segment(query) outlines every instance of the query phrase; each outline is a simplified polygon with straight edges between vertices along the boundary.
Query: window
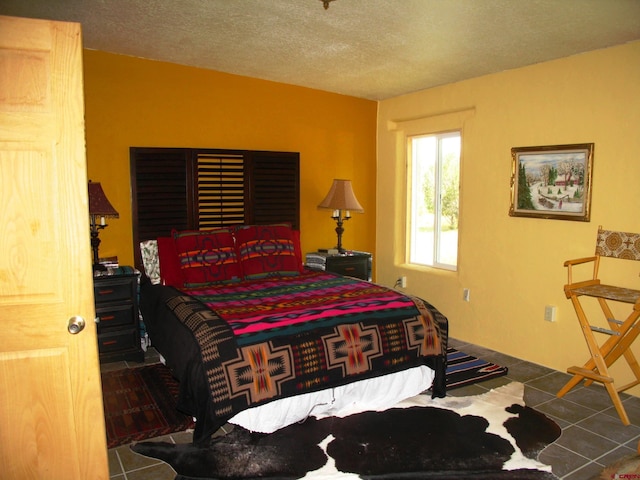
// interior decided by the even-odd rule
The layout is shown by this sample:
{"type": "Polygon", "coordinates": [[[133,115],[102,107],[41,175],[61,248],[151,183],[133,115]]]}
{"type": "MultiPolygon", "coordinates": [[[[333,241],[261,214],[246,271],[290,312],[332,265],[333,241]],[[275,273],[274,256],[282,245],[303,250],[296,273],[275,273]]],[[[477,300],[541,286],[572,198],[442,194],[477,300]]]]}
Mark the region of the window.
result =
{"type": "Polygon", "coordinates": [[[243,154],[196,152],[195,156],[197,169],[198,229],[204,229],[213,228],[244,223],[245,211],[245,190],[244,159],[243,154]]]}
{"type": "Polygon", "coordinates": [[[459,182],[461,139],[460,131],[430,135],[420,135],[408,137],[409,207],[409,263],[432,266],[456,271],[457,265],[459,201],[459,182]]]}

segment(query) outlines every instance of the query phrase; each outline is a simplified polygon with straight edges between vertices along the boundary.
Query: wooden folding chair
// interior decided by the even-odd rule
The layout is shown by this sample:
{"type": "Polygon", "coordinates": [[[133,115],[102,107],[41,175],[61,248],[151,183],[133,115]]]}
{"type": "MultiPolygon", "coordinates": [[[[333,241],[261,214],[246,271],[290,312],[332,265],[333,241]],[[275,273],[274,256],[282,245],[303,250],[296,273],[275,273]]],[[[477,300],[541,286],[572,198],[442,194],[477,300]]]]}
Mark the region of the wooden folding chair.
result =
{"type": "Polygon", "coordinates": [[[572,366],[566,371],[574,375],[556,395],[560,398],[585,379],[585,386],[591,385],[594,381],[602,383],[610,396],[623,424],[629,425],[630,421],[618,393],[640,384],[640,367],[630,347],[640,332],[640,290],[601,284],[598,276],[601,257],[609,257],[640,261],[640,234],[605,230],[600,226],[598,231],[595,256],[565,261],[564,266],[568,268],[568,284],[563,287],[566,295],[572,302],[588,347],[591,357],[582,367],[572,366]],[[590,324],[580,302],[580,297],[595,297],[607,321],[609,329],[590,324]],[[637,380],[617,388],[608,368],[623,355],[637,380]],[[593,262],[593,275],[591,279],[573,283],[572,268],[583,263],[593,262]],[[610,301],[631,304],[631,313],[623,320],[616,320],[608,303],[610,301]],[[608,336],[601,346],[596,340],[595,333],[608,336]]]}

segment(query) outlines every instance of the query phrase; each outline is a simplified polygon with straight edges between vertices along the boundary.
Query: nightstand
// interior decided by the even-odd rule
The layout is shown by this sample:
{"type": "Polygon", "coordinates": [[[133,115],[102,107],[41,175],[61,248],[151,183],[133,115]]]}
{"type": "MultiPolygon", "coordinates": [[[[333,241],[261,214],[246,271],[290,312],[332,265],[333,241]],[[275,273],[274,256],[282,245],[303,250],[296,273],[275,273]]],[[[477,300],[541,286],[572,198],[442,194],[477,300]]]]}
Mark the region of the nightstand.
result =
{"type": "Polygon", "coordinates": [[[334,254],[320,251],[306,254],[306,266],[312,269],[322,270],[347,276],[358,278],[364,280],[371,281],[372,263],[372,253],[356,251],[348,251],[343,254],[334,254]]]}
{"type": "Polygon", "coordinates": [[[144,362],[144,352],[141,346],[139,326],[137,289],[138,285],[138,275],[134,273],[117,273],[98,276],[94,276],[94,290],[96,313],[98,321],[97,328],[100,363],[105,363],[122,360],[126,360],[140,362],[144,362]]]}

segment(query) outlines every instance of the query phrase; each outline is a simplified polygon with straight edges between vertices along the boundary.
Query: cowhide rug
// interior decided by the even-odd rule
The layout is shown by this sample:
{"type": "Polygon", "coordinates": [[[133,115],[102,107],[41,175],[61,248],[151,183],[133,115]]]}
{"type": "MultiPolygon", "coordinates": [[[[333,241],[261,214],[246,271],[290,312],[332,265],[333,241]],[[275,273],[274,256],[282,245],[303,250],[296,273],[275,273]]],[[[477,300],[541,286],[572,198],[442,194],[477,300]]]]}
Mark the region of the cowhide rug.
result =
{"type": "Polygon", "coordinates": [[[312,418],[270,434],[257,434],[236,426],[227,436],[214,439],[208,447],[160,442],[143,442],[132,445],[131,449],[140,454],[160,459],[170,464],[178,474],[175,480],[212,479],[360,479],[450,478],[463,479],[555,479],[550,467],[536,461],[538,453],[561,435],[559,426],[542,414],[524,405],[522,384],[515,382],[478,396],[432,399],[427,395],[419,395],[385,411],[355,413],[344,417],[312,418]]]}

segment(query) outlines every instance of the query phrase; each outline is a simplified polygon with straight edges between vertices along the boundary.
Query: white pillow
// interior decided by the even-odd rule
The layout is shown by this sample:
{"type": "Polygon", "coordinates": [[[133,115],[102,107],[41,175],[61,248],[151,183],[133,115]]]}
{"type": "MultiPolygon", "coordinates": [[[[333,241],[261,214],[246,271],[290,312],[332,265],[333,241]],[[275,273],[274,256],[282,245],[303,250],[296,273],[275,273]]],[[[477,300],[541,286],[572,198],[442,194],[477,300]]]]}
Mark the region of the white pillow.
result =
{"type": "Polygon", "coordinates": [[[150,280],[152,284],[160,284],[161,282],[159,261],[157,240],[149,240],[140,242],[140,249],[146,275],[150,280]]]}

